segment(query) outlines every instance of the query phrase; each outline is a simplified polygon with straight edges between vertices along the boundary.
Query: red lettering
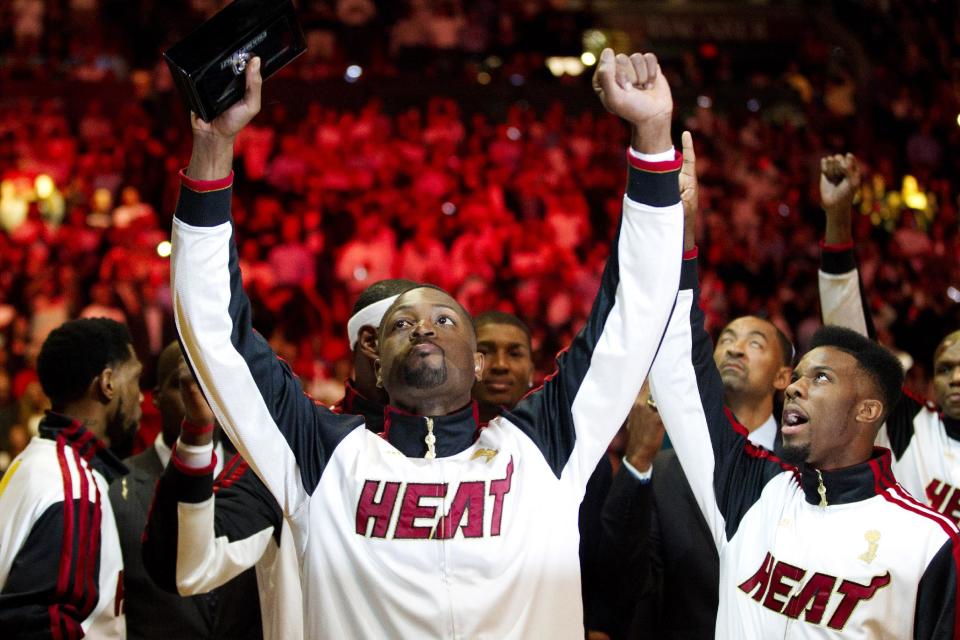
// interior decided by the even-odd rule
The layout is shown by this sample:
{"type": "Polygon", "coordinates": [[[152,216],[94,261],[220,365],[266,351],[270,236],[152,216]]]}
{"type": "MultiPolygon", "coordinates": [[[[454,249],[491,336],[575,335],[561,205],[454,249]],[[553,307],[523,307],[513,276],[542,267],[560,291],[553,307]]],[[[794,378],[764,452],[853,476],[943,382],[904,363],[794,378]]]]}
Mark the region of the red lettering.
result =
{"type": "Polygon", "coordinates": [[[433,530],[433,525],[423,526],[414,524],[417,518],[435,518],[437,506],[421,505],[420,500],[425,497],[442,498],[446,495],[447,485],[434,483],[408,483],[400,508],[400,513],[394,535],[395,539],[423,539],[430,538],[433,530]]]}
{"type": "Polygon", "coordinates": [[[749,595],[753,591],[759,587],[759,590],[751,596],[757,603],[761,601],[770,581],[770,576],[774,563],[774,557],[768,552],[763,560],[759,569],[755,574],[739,586],[740,589],[749,595]]]}
{"type": "Polygon", "coordinates": [[[942,507],[948,495],[953,489],[951,486],[939,480],[933,479],[926,488],[926,494],[931,507],[937,511],[943,512],[942,507]]]}
{"type": "Polygon", "coordinates": [[[837,591],[844,596],[828,623],[830,627],[841,631],[860,601],[872,599],[877,590],[890,584],[890,575],[888,571],[885,575],[874,577],[867,586],[848,580],[842,582],[837,591]]]}
{"type": "Polygon", "coordinates": [[[506,474],[504,478],[491,481],[489,494],[495,497],[493,512],[491,522],[491,536],[500,536],[503,502],[505,495],[511,490],[512,476],[514,467],[512,455],[506,469],[506,474]]]}
{"type": "Polygon", "coordinates": [[[386,538],[400,485],[400,482],[382,482],[368,479],[364,484],[358,504],[356,518],[356,534],[366,536],[370,519],[374,520],[371,537],[386,538]],[[380,486],[384,487],[379,501],[374,500],[380,486]]]}
{"type": "Polygon", "coordinates": [[[465,538],[478,538],[483,536],[484,503],[485,499],[484,493],[485,483],[481,481],[461,482],[447,513],[439,522],[435,536],[439,539],[452,539],[460,527],[465,512],[468,519],[462,529],[465,538]]]}
{"type": "Polygon", "coordinates": [[[799,582],[807,572],[800,568],[781,561],[778,561],[773,570],[768,591],[765,599],[763,605],[767,608],[779,613],[781,613],[787,601],[778,599],[777,596],[787,596],[795,585],[785,584],[782,578],[787,578],[794,581],[799,582]]]}
{"type": "Polygon", "coordinates": [[[820,624],[837,578],[821,573],[816,573],[808,581],[799,594],[792,598],[783,613],[792,618],[798,618],[801,613],[805,612],[804,619],[809,623],[820,624]]]}
{"type": "Polygon", "coordinates": [[[951,492],[950,495],[945,504],[940,510],[942,513],[955,522],[958,522],[958,517],[960,517],[960,491],[958,491],[954,488],[951,492]]]}

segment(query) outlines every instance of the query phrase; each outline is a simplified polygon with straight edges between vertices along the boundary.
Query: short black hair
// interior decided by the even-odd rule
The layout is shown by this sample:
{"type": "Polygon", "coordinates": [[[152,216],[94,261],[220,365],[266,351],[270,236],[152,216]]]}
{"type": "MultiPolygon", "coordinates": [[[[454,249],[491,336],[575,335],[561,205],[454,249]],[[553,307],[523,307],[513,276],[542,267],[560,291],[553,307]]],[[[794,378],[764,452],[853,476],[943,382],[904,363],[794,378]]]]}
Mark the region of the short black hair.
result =
{"type": "Polygon", "coordinates": [[[403,293],[411,289],[421,286],[420,284],[414,281],[406,279],[384,279],[376,282],[367,287],[358,297],[352,309],[351,315],[355,315],[363,309],[369,306],[389,297],[403,293]]]}
{"type": "Polygon", "coordinates": [[[105,369],[127,361],[132,357],[128,346],[133,343],[128,328],[122,324],[108,318],[89,318],[68,321],[52,331],[42,345],[37,362],[38,377],[44,392],[50,399],[54,410],[60,410],[67,404],[83,397],[92,381],[105,369]]]}
{"type": "Polygon", "coordinates": [[[474,323],[477,329],[488,324],[497,324],[514,326],[523,332],[527,338],[528,344],[531,340],[531,331],[525,322],[515,315],[509,313],[496,310],[489,310],[483,312],[476,316],[474,323]]]}
{"type": "Polygon", "coordinates": [[[899,400],[904,380],[904,370],[898,358],[889,350],[878,343],[848,328],[831,325],[820,327],[813,335],[810,350],[820,347],[833,347],[851,355],[855,358],[859,366],[870,378],[879,393],[884,404],[884,414],[880,423],[899,400]]]}

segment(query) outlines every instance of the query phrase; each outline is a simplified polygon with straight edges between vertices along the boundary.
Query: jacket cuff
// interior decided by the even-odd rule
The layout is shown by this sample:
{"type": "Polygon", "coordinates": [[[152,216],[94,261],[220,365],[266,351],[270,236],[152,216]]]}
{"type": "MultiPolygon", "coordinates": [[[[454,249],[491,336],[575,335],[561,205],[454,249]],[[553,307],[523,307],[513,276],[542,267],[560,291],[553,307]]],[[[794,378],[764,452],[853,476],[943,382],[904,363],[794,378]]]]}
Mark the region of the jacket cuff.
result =
{"type": "Polygon", "coordinates": [[[626,192],[628,197],[635,202],[656,207],[665,207],[677,204],[680,200],[678,174],[682,165],[682,154],[674,149],[674,156],[672,160],[653,162],[641,158],[635,153],[628,151],[627,156],[629,167],[627,188],[626,192]]]}
{"type": "Polygon", "coordinates": [[[821,252],[821,270],[826,273],[836,275],[850,272],[856,269],[856,262],[852,242],[837,244],[827,244],[821,240],[820,244],[821,252]]]}
{"type": "Polygon", "coordinates": [[[679,290],[689,290],[696,289],[698,284],[698,259],[695,257],[687,259],[684,259],[681,266],[681,270],[679,290]]]}
{"type": "Polygon", "coordinates": [[[175,214],[176,218],[190,225],[200,227],[211,227],[220,225],[230,220],[230,209],[232,194],[233,172],[225,178],[208,181],[195,180],[186,176],[185,170],[180,170],[181,187],[175,214]]]}

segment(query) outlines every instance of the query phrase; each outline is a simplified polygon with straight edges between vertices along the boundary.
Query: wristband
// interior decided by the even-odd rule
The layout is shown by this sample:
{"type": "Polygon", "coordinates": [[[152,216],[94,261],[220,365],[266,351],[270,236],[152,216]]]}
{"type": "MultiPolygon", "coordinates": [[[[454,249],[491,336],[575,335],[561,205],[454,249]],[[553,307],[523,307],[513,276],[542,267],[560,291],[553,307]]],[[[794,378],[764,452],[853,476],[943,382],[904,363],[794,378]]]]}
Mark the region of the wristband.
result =
{"type": "Polygon", "coordinates": [[[181,432],[194,437],[202,436],[212,432],[214,428],[214,423],[210,423],[203,425],[196,425],[188,421],[184,418],[181,423],[181,432]]]}

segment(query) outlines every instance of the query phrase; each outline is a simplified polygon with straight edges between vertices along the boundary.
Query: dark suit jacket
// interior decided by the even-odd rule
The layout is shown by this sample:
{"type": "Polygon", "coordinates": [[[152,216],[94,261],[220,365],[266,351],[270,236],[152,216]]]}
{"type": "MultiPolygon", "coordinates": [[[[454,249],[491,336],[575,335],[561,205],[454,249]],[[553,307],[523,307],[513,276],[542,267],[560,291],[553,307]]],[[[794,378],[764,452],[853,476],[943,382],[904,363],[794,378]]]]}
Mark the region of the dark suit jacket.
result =
{"type": "Polygon", "coordinates": [[[110,498],[116,519],[124,561],[124,601],[128,640],[190,640],[211,638],[262,640],[262,628],[255,572],[251,569],[211,594],[183,598],[157,588],[147,574],[141,558],[141,540],[156,483],[164,469],[155,448],[151,446],[143,452],[126,460],[131,473],[110,485],[110,498]]]}
{"type": "Polygon", "coordinates": [[[643,485],[628,469],[621,468],[615,478],[604,512],[604,524],[610,531],[611,548],[621,559],[621,591],[636,600],[636,609],[628,637],[693,640],[713,638],[718,604],[719,562],[717,550],[674,450],[663,450],[654,461],[652,482],[643,485]],[[618,507],[629,501],[631,494],[637,507],[631,514],[618,507]],[[637,535],[637,530],[646,531],[646,535],[637,535]]]}

